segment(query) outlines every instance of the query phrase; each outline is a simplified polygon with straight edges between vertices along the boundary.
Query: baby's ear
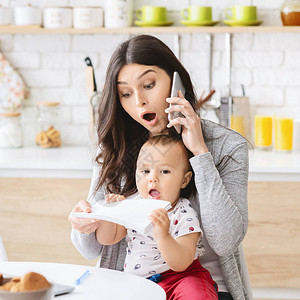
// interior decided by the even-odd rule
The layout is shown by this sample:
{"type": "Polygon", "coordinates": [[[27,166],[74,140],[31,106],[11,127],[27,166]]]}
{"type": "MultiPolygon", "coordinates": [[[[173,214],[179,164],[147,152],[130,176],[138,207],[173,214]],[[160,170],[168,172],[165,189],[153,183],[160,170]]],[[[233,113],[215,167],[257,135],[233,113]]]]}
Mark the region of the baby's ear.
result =
{"type": "Polygon", "coordinates": [[[192,177],[192,171],[188,171],[184,176],[182,185],[181,187],[182,189],[186,187],[190,181],[192,177]]]}

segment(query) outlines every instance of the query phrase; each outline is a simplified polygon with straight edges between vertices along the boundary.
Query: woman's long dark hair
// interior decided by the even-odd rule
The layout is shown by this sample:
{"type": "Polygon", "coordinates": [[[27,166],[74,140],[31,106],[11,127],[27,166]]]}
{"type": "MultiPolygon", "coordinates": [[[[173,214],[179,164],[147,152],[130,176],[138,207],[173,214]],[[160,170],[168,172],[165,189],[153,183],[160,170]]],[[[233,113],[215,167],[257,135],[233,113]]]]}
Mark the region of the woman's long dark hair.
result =
{"type": "Polygon", "coordinates": [[[135,182],[135,174],[136,162],[139,150],[149,136],[148,130],[134,120],[121,106],[117,90],[117,79],[119,72],[123,66],[130,64],[138,64],[143,65],[156,66],[164,70],[169,76],[171,80],[174,71],[178,71],[186,90],[185,97],[195,108],[196,98],[189,74],[170,49],[161,41],[154,36],[146,35],[138,35],[130,38],[119,46],[112,55],[107,70],[105,82],[100,101],[98,112],[98,118],[97,131],[99,146],[101,150],[96,159],[96,163],[102,166],[99,176],[99,181],[96,187],[96,190],[103,186],[108,193],[119,193],[128,196],[134,194],[137,190],[135,182]]]}

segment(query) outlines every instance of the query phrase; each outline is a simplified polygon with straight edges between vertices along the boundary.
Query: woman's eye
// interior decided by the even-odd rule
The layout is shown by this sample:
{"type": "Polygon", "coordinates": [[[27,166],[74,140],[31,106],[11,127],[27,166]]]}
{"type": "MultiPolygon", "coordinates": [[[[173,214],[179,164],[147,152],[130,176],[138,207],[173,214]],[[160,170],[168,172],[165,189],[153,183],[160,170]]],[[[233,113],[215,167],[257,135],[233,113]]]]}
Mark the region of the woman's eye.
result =
{"type": "Polygon", "coordinates": [[[154,87],[155,83],[153,82],[144,86],[146,89],[150,89],[154,87]]]}
{"type": "Polygon", "coordinates": [[[149,174],[151,172],[148,170],[142,170],[141,172],[144,174],[149,174]]]}
{"type": "Polygon", "coordinates": [[[171,172],[168,170],[162,170],[161,173],[163,174],[167,174],[171,172]]]}
{"type": "Polygon", "coordinates": [[[127,92],[129,93],[123,93],[125,94],[121,93],[121,97],[125,97],[126,98],[130,97],[131,93],[127,92]]]}

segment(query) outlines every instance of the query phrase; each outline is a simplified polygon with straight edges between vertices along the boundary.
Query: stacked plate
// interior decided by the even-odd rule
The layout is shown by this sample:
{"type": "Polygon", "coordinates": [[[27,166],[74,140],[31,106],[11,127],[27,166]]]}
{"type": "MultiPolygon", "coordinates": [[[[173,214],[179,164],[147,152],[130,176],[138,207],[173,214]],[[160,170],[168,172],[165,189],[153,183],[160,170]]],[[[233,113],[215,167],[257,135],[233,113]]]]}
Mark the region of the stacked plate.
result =
{"type": "Polygon", "coordinates": [[[135,24],[139,26],[146,27],[165,26],[169,26],[173,24],[175,22],[165,21],[146,21],[138,20],[134,22],[136,23],[135,24]]]}
{"type": "Polygon", "coordinates": [[[228,19],[230,20],[223,20],[223,23],[230,26],[257,26],[261,24],[263,22],[259,20],[232,20],[228,19]]]}
{"type": "Polygon", "coordinates": [[[195,20],[181,20],[180,23],[186,26],[213,26],[219,23],[219,21],[205,20],[193,21],[195,20]]]}

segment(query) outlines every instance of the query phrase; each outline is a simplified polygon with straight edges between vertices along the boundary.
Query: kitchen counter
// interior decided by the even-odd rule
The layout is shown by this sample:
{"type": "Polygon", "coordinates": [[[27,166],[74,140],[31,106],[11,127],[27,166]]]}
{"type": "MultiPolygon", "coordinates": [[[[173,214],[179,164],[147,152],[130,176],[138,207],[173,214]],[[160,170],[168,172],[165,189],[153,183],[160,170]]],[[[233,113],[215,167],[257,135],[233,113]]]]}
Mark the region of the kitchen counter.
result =
{"type": "Polygon", "coordinates": [[[249,153],[249,181],[271,181],[300,182],[300,152],[280,153],[274,151],[266,152],[268,151],[250,150],[249,153]]]}
{"type": "Polygon", "coordinates": [[[26,148],[10,149],[0,149],[0,177],[43,178],[91,178],[92,174],[92,164],[93,150],[87,147],[67,147],[44,149],[36,147],[24,147],[26,148]]]}
{"type": "MultiPolygon", "coordinates": [[[[95,149],[87,147],[67,147],[48,149],[43,149],[35,147],[26,147],[17,149],[0,149],[0,177],[55,178],[91,178],[92,173],[93,159],[95,149]]],[[[250,150],[249,153],[250,170],[249,181],[287,181],[296,182],[300,181],[300,152],[284,153],[266,152],[255,150],[250,150]]]]}

